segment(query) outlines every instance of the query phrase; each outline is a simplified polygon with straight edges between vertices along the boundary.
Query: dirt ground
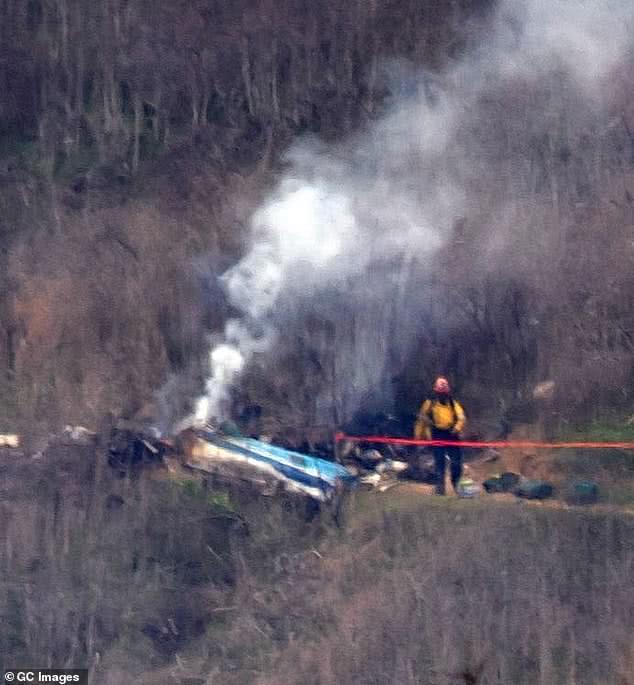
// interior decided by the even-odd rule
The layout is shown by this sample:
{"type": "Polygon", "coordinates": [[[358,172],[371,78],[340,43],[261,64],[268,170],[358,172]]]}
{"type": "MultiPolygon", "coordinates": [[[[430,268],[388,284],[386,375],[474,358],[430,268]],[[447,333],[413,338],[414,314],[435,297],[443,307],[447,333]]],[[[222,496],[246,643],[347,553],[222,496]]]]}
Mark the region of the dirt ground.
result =
{"type": "MultiPolygon", "coordinates": [[[[467,458],[464,467],[464,476],[480,484],[492,476],[506,472],[513,472],[529,479],[543,480],[552,483],[556,489],[553,497],[546,500],[527,500],[519,498],[511,493],[487,493],[483,490],[480,497],[483,501],[514,502],[540,507],[574,509],[580,505],[568,505],[562,498],[563,491],[570,482],[577,480],[590,480],[598,484],[600,493],[599,502],[593,505],[584,505],[584,508],[605,511],[624,511],[634,513],[634,455],[622,454],[613,459],[597,453],[585,458],[574,454],[563,455],[556,450],[532,451],[507,449],[496,451],[492,450],[475,458],[467,458]]],[[[382,494],[397,497],[405,494],[434,495],[434,485],[407,481],[401,481],[385,488],[382,494]]],[[[448,498],[456,498],[447,473],[445,487],[448,498]]]]}

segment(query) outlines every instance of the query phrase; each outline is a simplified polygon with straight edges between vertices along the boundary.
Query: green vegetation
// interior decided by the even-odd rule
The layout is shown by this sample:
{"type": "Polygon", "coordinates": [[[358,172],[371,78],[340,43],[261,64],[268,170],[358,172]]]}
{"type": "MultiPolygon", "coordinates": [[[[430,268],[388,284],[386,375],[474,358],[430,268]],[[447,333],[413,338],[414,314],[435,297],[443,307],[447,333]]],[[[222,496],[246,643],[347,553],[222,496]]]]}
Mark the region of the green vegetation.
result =
{"type": "Polygon", "coordinates": [[[229,494],[226,492],[217,492],[209,491],[198,478],[192,478],[174,482],[169,481],[169,486],[179,492],[183,495],[182,502],[179,501],[178,506],[187,506],[193,504],[203,503],[219,512],[225,512],[230,513],[234,511],[229,494]]]}
{"type": "Polygon", "coordinates": [[[634,441],[634,416],[622,417],[609,420],[595,421],[569,432],[564,439],[577,440],[621,442],[630,442],[634,441]]]}

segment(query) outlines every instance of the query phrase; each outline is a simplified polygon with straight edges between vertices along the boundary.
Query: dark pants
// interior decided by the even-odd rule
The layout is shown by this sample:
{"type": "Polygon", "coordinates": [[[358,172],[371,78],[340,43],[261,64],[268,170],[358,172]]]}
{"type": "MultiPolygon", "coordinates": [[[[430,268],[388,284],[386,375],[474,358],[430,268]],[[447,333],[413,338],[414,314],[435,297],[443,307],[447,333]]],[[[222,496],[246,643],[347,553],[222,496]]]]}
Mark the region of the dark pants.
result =
{"type": "MultiPolygon", "coordinates": [[[[445,455],[448,455],[450,460],[450,475],[452,484],[455,490],[462,475],[462,452],[459,443],[454,446],[450,446],[432,447],[433,451],[435,467],[435,474],[436,490],[437,494],[445,494],[445,480],[446,460],[445,455]]],[[[454,434],[448,431],[432,428],[432,440],[450,440],[458,443],[459,438],[454,434]]]]}

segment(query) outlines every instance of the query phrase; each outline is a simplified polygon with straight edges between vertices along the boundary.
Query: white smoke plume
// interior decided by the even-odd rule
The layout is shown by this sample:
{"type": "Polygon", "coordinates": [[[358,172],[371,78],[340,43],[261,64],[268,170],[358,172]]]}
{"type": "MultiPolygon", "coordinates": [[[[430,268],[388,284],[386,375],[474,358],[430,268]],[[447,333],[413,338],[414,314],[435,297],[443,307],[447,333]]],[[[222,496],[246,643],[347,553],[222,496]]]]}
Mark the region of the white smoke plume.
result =
{"type": "MultiPolygon", "coordinates": [[[[559,74],[562,87],[574,92],[589,107],[599,107],[609,74],[631,47],[633,3],[619,0],[507,0],[499,5],[487,42],[439,75],[418,74],[408,96],[397,99],[383,119],[336,147],[310,139],[298,142],[287,154],[289,169],[268,201],[252,217],[249,248],[241,261],[220,277],[230,303],[239,314],[227,322],[223,340],[210,351],[210,376],[195,413],[198,421],[226,415],[230,390],[254,356],[274,349],[298,313],[312,312],[324,318],[346,318],[346,342],[333,340],[338,367],[346,372],[346,415],[369,393],[389,394],[388,356],[384,339],[399,330],[398,355],[406,356],[423,324],[411,315],[411,302],[423,294],[411,294],[412,274],[422,272],[439,249],[447,243],[461,217],[478,210],[478,186],[495,159],[496,140],[479,135],[483,128],[481,102],[486,93],[504,91],[559,74]]],[[[508,110],[520,129],[544,127],[547,114],[536,101],[523,110],[508,110]]],[[[505,209],[500,205],[498,220],[503,226],[505,209]]]]}

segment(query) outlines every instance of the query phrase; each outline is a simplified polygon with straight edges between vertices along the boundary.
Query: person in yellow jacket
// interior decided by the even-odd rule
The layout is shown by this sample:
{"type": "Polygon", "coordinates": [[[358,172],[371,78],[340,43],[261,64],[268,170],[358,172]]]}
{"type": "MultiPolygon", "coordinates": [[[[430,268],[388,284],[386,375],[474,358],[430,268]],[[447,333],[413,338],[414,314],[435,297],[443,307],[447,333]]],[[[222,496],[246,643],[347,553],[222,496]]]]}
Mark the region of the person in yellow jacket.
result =
{"type": "MultiPolygon", "coordinates": [[[[459,402],[452,397],[448,379],[439,376],[433,384],[434,397],[423,402],[420,408],[414,428],[414,439],[427,439],[453,441],[458,443],[466,422],[466,416],[463,408],[459,402]]],[[[452,484],[455,492],[462,475],[462,452],[459,444],[455,445],[433,447],[435,470],[436,494],[445,495],[445,476],[446,464],[445,453],[450,457],[450,475],[452,484]]]]}

